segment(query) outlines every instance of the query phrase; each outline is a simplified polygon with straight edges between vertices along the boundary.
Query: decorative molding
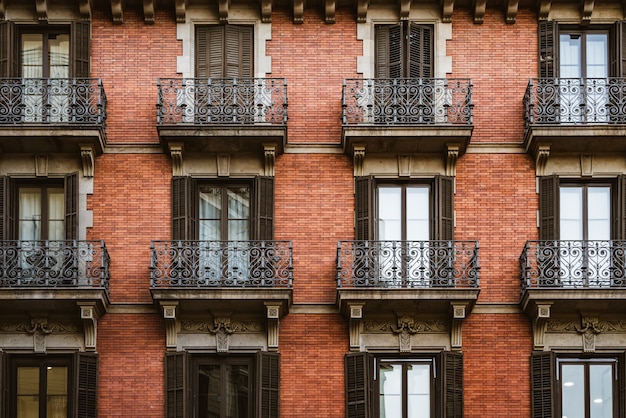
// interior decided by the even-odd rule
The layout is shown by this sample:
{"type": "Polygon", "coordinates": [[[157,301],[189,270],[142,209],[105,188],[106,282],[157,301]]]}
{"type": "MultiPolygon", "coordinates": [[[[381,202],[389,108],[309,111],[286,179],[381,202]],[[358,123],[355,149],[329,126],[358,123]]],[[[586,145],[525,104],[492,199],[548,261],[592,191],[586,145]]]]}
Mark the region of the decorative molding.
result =
{"type": "Polygon", "coordinates": [[[510,0],[506,3],[505,18],[505,22],[508,24],[514,24],[516,21],[516,17],[518,12],[519,6],[519,0],[510,0]]]}
{"type": "Polygon", "coordinates": [[[123,0],[111,0],[111,8],[113,23],[118,24],[122,24],[123,22],[123,0]]]}
{"type": "Polygon", "coordinates": [[[35,155],[34,159],[35,167],[35,172],[36,176],[40,177],[44,177],[48,175],[48,155],[35,155]]]}
{"type": "Polygon", "coordinates": [[[354,177],[358,177],[363,175],[364,164],[365,160],[365,149],[366,151],[365,145],[357,144],[353,146],[353,155],[354,177]]]}
{"type": "Polygon", "coordinates": [[[228,21],[229,14],[230,0],[218,0],[219,20],[223,23],[227,23],[228,21]]]}
{"type": "Polygon", "coordinates": [[[92,1],[94,0],[79,0],[79,11],[81,16],[83,20],[91,20],[92,14],[92,1]]]}
{"type": "Polygon", "coordinates": [[[398,164],[398,173],[399,177],[409,177],[411,172],[411,159],[410,155],[399,155],[397,156],[398,164]]]}
{"type": "Polygon", "coordinates": [[[176,311],[178,304],[177,300],[170,302],[160,302],[160,303],[165,321],[166,333],[166,350],[171,351],[177,351],[177,340],[178,322],[176,316],[176,311]]]}
{"type": "Polygon", "coordinates": [[[46,0],[35,0],[36,13],[38,21],[47,21],[48,19],[48,14],[47,16],[48,8],[48,1],[46,0]]]}
{"type": "Polygon", "coordinates": [[[183,176],[183,145],[178,143],[174,144],[169,144],[169,149],[172,162],[172,174],[174,177],[183,176]]]}
{"type": "Polygon", "coordinates": [[[155,11],[154,0],[143,0],[143,2],[144,22],[147,24],[154,24],[155,22],[155,11]]]}
{"type": "Polygon", "coordinates": [[[445,23],[451,23],[454,6],[454,0],[442,0],[442,22],[445,23]]]}
{"type": "Polygon", "coordinates": [[[582,11],[581,9],[582,15],[582,21],[585,23],[589,23],[591,19],[591,15],[592,15],[595,4],[595,0],[583,0],[581,3],[582,11]]]}
{"type": "Polygon", "coordinates": [[[451,337],[451,348],[454,350],[460,350],[462,346],[462,322],[466,317],[467,302],[463,303],[459,303],[451,302],[452,312],[452,317],[450,339],[451,337]]]}
{"type": "Polygon", "coordinates": [[[592,176],[593,174],[593,155],[582,155],[581,153],[580,157],[581,173],[582,176],[592,176]]]}
{"type": "Polygon", "coordinates": [[[364,329],[363,318],[363,308],[365,304],[364,302],[352,302],[348,304],[350,317],[349,330],[349,334],[350,344],[349,351],[356,352],[360,351],[360,336],[364,329]]]}
{"type": "Polygon", "coordinates": [[[220,177],[228,177],[230,174],[230,164],[231,158],[230,154],[217,154],[216,158],[217,170],[217,175],[220,177]]]}
{"type": "MultiPolygon", "coordinates": [[[[214,333],[216,329],[215,318],[212,320],[180,320],[180,333],[214,333]]],[[[258,321],[234,321],[230,320],[229,325],[233,332],[252,333],[264,332],[264,328],[262,323],[258,321]]]]}
{"type": "MultiPolygon", "coordinates": [[[[449,332],[449,327],[445,321],[435,320],[414,320],[414,325],[420,332],[429,333],[445,333],[449,332]]],[[[386,333],[393,332],[397,325],[392,322],[394,321],[377,321],[363,321],[363,332],[372,333],[386,333]]]]}
{"type": "MultiPolygon", "coordinates": [[[[579,326],[577,321],[573,320],[556,319],[548,321],[547,332],[552,333],[556,333],[579,332],[579,326]]],[[[614,333],[626,333],[626,321],[622,320],[597,320],[593,325],[595,329],[599,330],[599,332],[614,333]]]]}
{"type": "Polygon", "coordinates": [[[275,144],[263,144],[264,152],[264,168],[265,176],[274,177],[275,175],[276,146],[275,144]]]}
{"type": "Polygon", "coordinates": [[[279,321],[281,310],[281,305],[276,303],[264,302],[266,307],[267,321],[267,337],[268,351],[278,351],[279,341],[279,321]]]}
{"type": "Polygon", "coordinates": [[[546,144],[540,144],[537,149],[535,157],[536,171],[536,177],[544,176],[546,172],[546,168],[548,159],[550,154],[550,145],[546,144]]]}
{"type": "Polygon", "coordinates": [[[176,22],[179,23],[185,23],[186,21],[186,12],[188,1],[189,0],[175,0],[175,6],[176,22]]]}
{"type": "Polygon", "coordinates": [[[46,317],[31,317],[30,326],[25,332],[33,336],[33,348],[35,353],[46,353],[46,336],[52,333],[53,329],[48,326],[46,317]]]}
{"type": "Polygon", "coordinates": [[[357,23],[366,23],[367,19],[367,13],[370,2],[369,0],[357,0],[357,23]]]}
{"type": "Polygon", "coordinates": [[[261,19],[262,23],[271,23],[272,19],[271,15],[272,11],[272,0],[260,0],[261,8],[261,19]]]}
{"type": "Polygon", "coordinates": [[[399,4],[400,8],[399,12],[400,14],[400,20],[408,20],[412,1],[410,0],[399,0],[399,4]]]}
{"type": "Polygon", "coordinates": [[[89,144],[81,144],[80,147],[81,157],[83,169],[83,177],[94,177],[95,154],[93,146],[89,144]]]}
{"type": "Polygon", "coordinates": [[[76,302],[80,309],[81,320],[83,320],[85,349],[87,351],[96,351],[97,335],[97,322],[101,315],[95,302],[76,302]]]}
{"type": "Polygon", "coordinates": [[[474,9],[474,23],[477,24],[482,24],[484,21],[484,17],[486,9],[487,0],[475,0],[474,9]]]}
{"type": "Polygon", "coordinates": [[[547,328],[548,319],[550,318],[550,309],[553,302],[545,302],[547,303],[538,304],[533,321],[533,330],[534,350],[543,350],[545,343],[545,335],[547,328]]]}
{"type": "Polygon", "coordinates": [[[335,0],[325,0],[325,23],[330,24],[335,23],[336,19],[335,18],[336,4],[335,0]]]}
{"type": "Polygon", "coordinates": [[[304,23],[303,12],[304,14],[304,0],[293,0],[293,22],[296,23],[304,23]]]}
{"type": "Polygon", "coordinates": [[[410,314],[402,313],[397,313],[397,325],[392,331],[398,335],[399,351],[403,353],[411,352],[411,336],[421,331],[420,325],[410,314]]]}
{"type": "Polygon", "coordinates": [[[456,168],[457,162],[459,155],[459,145],[447,145],[446,166],[446,175],[452,177],[456,176],[456,168]]]}
{"type": "Polygon", "coordinates": [[[538,12],[538,20],[541,21],[546,21],[548,18],[552,3],[552,0],[538,0],[537,4],[538,12]]]}
{"type": "MultiPolygon", "coordinates": [[[[8,321],[4,322],[0,322],[0,333],[28,333],[32,326],[32,321],[26,322],[19,322],[8,321]]],[[[79,324],[72,322],[46,322],[46,327],[54,333],[75,333],[80,331],[79,324]]]]}

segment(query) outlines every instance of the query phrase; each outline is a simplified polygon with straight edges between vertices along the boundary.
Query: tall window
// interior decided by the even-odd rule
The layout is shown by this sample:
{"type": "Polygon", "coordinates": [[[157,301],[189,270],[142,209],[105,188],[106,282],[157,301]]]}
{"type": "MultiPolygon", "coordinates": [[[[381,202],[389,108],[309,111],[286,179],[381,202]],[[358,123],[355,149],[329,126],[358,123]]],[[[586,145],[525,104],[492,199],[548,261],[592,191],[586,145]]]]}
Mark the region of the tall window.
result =
{"type": "Polygon", "coordinates": [[[68,392],[69,366],[63,362],[56,362],[49,360],[44,360],[37,364],[16,366],[16,397],[17,403],[16,418],[23,418],[37,417],[44,418],[56,418],[66,417],[68,412],[68,392]]]}
{"type": "Polygon", "coordinates": [[[607,185],[600,185],[590,184],[586,185],[564,184],[560,186],[560,228],[562,240],[611,240],[611,187],[607,185]]]}
{"type": "Polygon", "coordinates": [[[433,416],[434,392],[434,364],[432,360],[407,359],[402,361],[391,359],[381,359],[378,366],[378,390],[380,418],[429,418],[433,416]]]}
{"type": "Polygon", "coordinates": [[[194,368],[197,381],[197,414],[193,415],[202,418],[249,418],[252,414],[252,404],[254,397],[252,392],[253,388],[254,375],[252,367],[253,363],[252,358],[242,358],[234,357],[216,358],[198,358],[194,368]]]}
{"type": "Polygon", "coordinates": [[[22,77],[29,78],[68,78],[70,73],[70,39],[69,28],[57,29],[41,30],[36,32],[24,31],[20,34],[21,54],[21,71],[22,77]]]}
{"type": "Polygon", "coordinates": [[[377,191],[378,221],[378,236],[380,240],[430,240],[430,187],[426,185],[405,185],[401,186],[381,185],[377,191]]]}
{"type": "Polygon", "coordinates": [[[576,31],[564,30],[559,33],[559,75],[563,78],[607,78],[609,75],[609,35],[608,30],[602,31],[576,31]]]}
{"type": "Polygon", "coordinates": [[[199,190],[199,240],[250,240],[250,187],[245,185],[205,186],[200,185],[199,190]]]}
{"type": "Polygon", "coordinates": [[[18,209],[19,215],[19,229],[18,238],[21,240],[63,240],[65,236],[64,220],[65,216],[64,202],[65,198],[63,186],[62,185],[38,186],[27,186],[19,187],[18,209]]]}
{"type": "Polygon", "coordinates": [[[433,27],[429,25],[424,25],[408,21],[404,21],[398,24],[388,25],[376,25],[375,30],[375,45],[376,49],[375,78],[428,78],[433,77],[433,27]]]}
{"type": "Polygon", "coordinates": [[[253,76],[253,26],[247,25],[227,25],[196,26],[195,45],[196,77],[207,78],[248,78],[253,76]]]}

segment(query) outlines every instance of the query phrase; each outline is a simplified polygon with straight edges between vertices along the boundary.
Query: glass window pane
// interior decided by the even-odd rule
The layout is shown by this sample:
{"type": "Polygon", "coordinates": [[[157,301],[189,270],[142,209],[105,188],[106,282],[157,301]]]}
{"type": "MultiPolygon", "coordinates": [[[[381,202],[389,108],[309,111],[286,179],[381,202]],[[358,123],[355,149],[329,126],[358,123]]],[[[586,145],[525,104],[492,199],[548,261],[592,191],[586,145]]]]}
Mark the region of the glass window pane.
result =
{"type": "Polygon", "coordinates": [[[379,370],[379,381],[380,387],[379,391],[380,395],[380,418],[394,418],[402,416],[402,366],[398,364],[381,363],[379,370]]]}
{"type": "Polygon", "coordinates": [[[228,219],[249,219],[250,209],[250,196],[249,189],[245,187],[239,188],[229,188],[227,194],[228,192],[228,219]]]}
{"type": "Polygon", "coordinates": [[[597,34],[587,34],[586,41],[586,72],[587,70],[586,77],[591,78],[604,78],[608,77],[608,34],[604,33],[599,33],[597,34]]]}
{"type": "Polygon", "coordinates": [[[63,418],[67,417],[67,379],[68,373],[66,367],[47,367],[47,418],[63,418]]]}
{"type": "Polygon", "coordinates": [[[380,240],[402,240],[401,221],[401,188],[397,187],[382,187],[378,189],[378,236],[380,240]]]}
{"type": "Polygon", "coordinates": [[[429,228],[430,224],[429,213],[430,215],[429,200],[429,187],[411,187],[406,190],[407,195],[406,202],[407,225],[406,240],[417,240],[424,241],[429,240],[430,236],[429,228]]]}
{"type": "Polygon", "coordinates": [[[232,220],[228,222],[228,240],[240,241],[245,240],[249,240],[249,222],[246,220],[232,220]]]}
{"type": "Polygon", "coordinates": [[[200,219],[221,219],[221,189],[216,187],[200,187],[199,199],[200,203],[199,213],[200,219]]]}
{"type": "Polygon", "coordinates": [[[220,365],[200,365],[198,372],[198,391],[198,406],[199,418],[210,418],[219,417],[221,408],[220,403],[221,398],[220,395],[221,382],[220,365]]]}
{"type": "Polygon", "coordinates": [[[247,366],[243,365],[230,365],[227,367],[226,380],[226,418],[246,418],[250,415],[248,413],[249,403],[249,371],[247,366]]]}
{"type": "Polygon", "coordinates": [[[69,78],[69,34],[58,34],[53,37],[49,37],[48,42],[49,42],[50,66],[50,78],[69,78]]]}
{"type": "Polygon", "coordinates": [[[17,370],[17,418],[22,418],[39,417],[39,367],[19,367],[17,370]]]}
{"type": "Polygon", "coordinates": [[[19,188],[19,240],[37,240],[41,239],[41,216],[42,212],[41,203],[41,188],[19,188]]]}
{"type": "Polygon", "coordinates": [[[584,373],[584,366],[580,364],[572,365],[563,364],[561,370],[561,384],[562,396],[561,405],[563,418],[585,418],[585,396],[584,373]]]}
{"type": "Polygon", "coordinates": [[[582,187],[560,187],[560,238],[563,240],[583,240],[582,204],[582,187]]]}
{"type": "Polygon", "coordinates": [[[610,235],[611,223],[611,206],[610,197],[611,189],[608,187],[588,187],[588,239],[593,240],[608,240],[612,237],[610,235]]]}
{"type": "Polygon", "coordinates": [[[606,364],[590,364],[589,369],[590,412],[591,410],[590,418],[613,418],[613,369],[612,365],[606,364]]]}
{"type": "Polygon", "coordinates": [[[27,78],[39,78],[43,77],[43,34],[23,34],[21,38],[22,42],[21,46],[22,50],[22,77],[27,78]]]}
{"type": "Polygon", "coordinates": [[[64,226],[65,211],[64,204],[64,190],[61,188],[55,188],[51,189],[48,189],[48,200],[49,198],[48,207],[49,216],[48,225],[48,239],[53,240],[63,240],[65,235],[64,226]]]}
{"type": "Polygon", "coordinates": [[[430,364],[410,364],[407,371],[408,397],[408,418],[430,417],[430,399],[431,377],[430,364]]]}
{"type": "Polygon", "coordinates": [[[581,77],[581,56],[582,58],[581,40],[581,36],[570,36],[570,34],[561,34],[560,37],[559,51],[560,73],[559,72],[561,78],[577,78],[581,77]]]}

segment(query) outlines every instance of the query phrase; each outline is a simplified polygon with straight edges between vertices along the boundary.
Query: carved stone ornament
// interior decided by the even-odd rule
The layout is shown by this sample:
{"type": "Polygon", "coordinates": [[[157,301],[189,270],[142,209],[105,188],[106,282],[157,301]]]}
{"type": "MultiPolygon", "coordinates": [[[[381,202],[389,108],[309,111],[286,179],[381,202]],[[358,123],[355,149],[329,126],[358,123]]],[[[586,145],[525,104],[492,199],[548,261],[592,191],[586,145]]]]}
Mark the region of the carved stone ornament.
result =
{"type": "Polygon", "coordinates": [[[596,346],[596,335],[603,333],[622,333],[626,332],[626,321],[618,320],[600,320],[596,317],[590,316],[581,316],[580,326],[575,320],[554,320],[548,321],[546,332],[555,333],[577,333],[581,335],[583,352],[595,352],[596,346]]]}

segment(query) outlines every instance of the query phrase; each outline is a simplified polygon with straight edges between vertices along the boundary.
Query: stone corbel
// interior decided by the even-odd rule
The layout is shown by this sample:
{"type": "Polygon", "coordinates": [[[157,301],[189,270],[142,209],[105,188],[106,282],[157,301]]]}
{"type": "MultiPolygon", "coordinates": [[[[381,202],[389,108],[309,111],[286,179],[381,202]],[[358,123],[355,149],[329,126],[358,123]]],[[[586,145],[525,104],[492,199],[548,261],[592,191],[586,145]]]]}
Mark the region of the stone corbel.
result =
{"type": "Polygon", "coordinates": [[[399,177],[410,177],[411,157],[410,155],[399,155],[397,156],[398,162],[398,173],[399,177]]]}
{"type": "Polygon", "coordinates": [[[81,144],[80,147],[81,157],[83,169],[83,176],[89,178],[94,176],[94,164],[95,154],[93,146],[89,144],[81,144]]]}
{"type": "Polygon", "coordinates": [[[161,307],[163,311],[163,316],[165,320],[166,332],[166,349],[169,351],[177,351],[177,342],[178,322],[176,316],[176,310],[179,302],[160,302],[161,307]]]}
{"type": "Polygon", "coordinates": [[[35,173],[37,177],[46,177],[48,174],[48,155],[35,155],[34,160],[35,158],[35,173]]]}
{"type": "Polygon", "coordinates": [[[144,22],[147,24],[154,24],[155,22],[155,11],[154,0],[143,0],[143,2],[144,22]]]}
{"type": "Polygon", "coordinates": [[[459,302],[451,302],[452,313],[451,328],[451,333],[450,337],[451,341],[451,350],[461,350],[462,346],[462,321],[466,318],[468,302],[457,303],[459,302]]]}
{"type": "Polygon", "coordinates": [[[452,177],[456,176],[456,168],[457,162],[459,155],[459,145],[447,145],[446,166],[446,175],[452,177]]]}
{"type": "Polygon", "coordinates": [[[274,177],[275,173],[276,146],[275,144],[263,144],[264,152],[264,172],[265,176],[274,177]]]}
{"type": "Polygon", "coordinates": [[[187,1],[189,0],[175,0],[175,6],[176,22],[179,23],[185,23],[186,21],[186,17],[187,1]]]}
{"type": "Polygon", "coordinates": [[[325,23],[329,24],[331,23],[335,23],[335,14],[336,4],[335,0],[325,0],[325,23]]]}
{"type": "Polygon", "coordinates": [[[172,174],[175,178],[183,175],[183,145],[177,143],[175,144],[169,144],[169,149],[172,162],[172,174]]]}
{"type": "Polygon", "coordinates": [[[400,12],[400,19],[403,20],[408,20],[411,6],[411,0],[399,0],[400,12]]]}
{"type": "Polygon", "coordinates": [[[218,0],[219,20],[224,23],[228,22],[230,0],[218,0]]]}
{"type": "Polygon", "coordinates": [[[111,0],[111,7],[113,23],[118,24],[122,24],[123,22],[123,0],[111,0]]]}
{"type": "Polygon", "coordinates": [[[595,0],[583,0],[581,3],[582,8],[581,13],[582,11],[582,19],[583,23],[589,23],[591,19],[591,15],[592,15],[595,4],[595,0]]]}
{"type": "Polygon", "coordinates": [[[452,19],[452,17],[454,6],[454,0],[442,0],[442,22],[445,23],[450,23],[452,19]]]}
{"type": "Polygon", "coordinates": [[[519,0],[508,0],[506,4],[505,15],[505,22],[508,24],[514,24],[516,20],[516,17],[518,12],[519,4],[519,0]]]}
{"type": "Polygon", "coordinates": [[[550,309],[553,302],[546,302],[537,305],[533,320],[533,344],[535,350],[543,350],[545,343],[545,335],[547,327],[547,324],[551,314],[550,309]]]}
{"type": "Polygon", "coordinates": [[[43,316],[32,316],[31,319],[30,328],[25,331],[33,336],[33,347],[35,353],[46,353],[46,336],[50,334],[53,330],[49,327],[47,321],[47,317],[43,316]]]}
{"type": "Polygon", "coordinates": [[[47,10],[48,12],[48,1],[46,0],[35,0],[36,12],[37,17],[39,21],[47,21],[48,19],[47,10]]]}
{"type": "Polygon", "coordinates": [[[583,352],[595,352],[596,346],[596,336],[602,332],[607,330],[606,325],[601,325],[597,317],[595,316],[582,316],[581,321],[581,327],[576,326],[576,330],[581,334],[582,338],[583,352]]]}
{"type": "Polygon", "coordinates": [[[231,316],[232,312],[228,311],[216,311],[212,312],[213,317],[213,327],[209,327],[208,331],[215,335],[216,341],[216,349],[218,353],[225,354],[229,352],[229,337],[236,330],[231,325],[231,316]]]}
{"type": "Polygon", "coordinates": [[[304,0],[293,0],[293,19],[294,23],[304,23],[303,12],[304,14],[304,0]]]}
{"type": "Polygon", "coordinates": [[[362,324],[364,302],[350,302],[348,305],[350,322],[349,327],[350,351],[355,352],[360,352],[360,339],[363,328],[363,322],[362,324]]]}
{"type": "Polygon", "coordinates": [[[87,20],[85,21],[91,20],[92,12],[92,1],[94,0],[80,0],[79,3],[79,11],[81,16],[83,20],[87,20]]]}
{"type": "Polygon", "coordinates": [[[278,351],[279,341],[279,319],[281,315],[281,304],[273,302],[264,302],[266,308],[267,322],[267,337],[268,351],[272,351],[274,352],[278,351]]]}
{"type": "Polygon", "coordinates": [[[486,6],[487,0],[475,0],[474,9],[474,23],[477,24],[482,24],[484,21],[484,17],[486,9],[486,6]]]}
{"type": "Polygon", "coordinates": [[[416,324],[414,317],[409,314],[405,313],[396,313],[397,317],[397,326],[391,330],[398,335],[399,347],[399,351],[403,353],[411,352],[411,336],[417,333],[421,330],[420,326],[416,324]]]}
{"type": "Polygon", "coordinates": [[[357,23],[366,23],[367,13],[370,1],[368,0],[358,0],[357,3],[357,23]]]}
{"type": "Polygon", "coordinates": [[[357,144],[353,146],[353,155],[354,177],[358,177],[363,175],[365,156],[365,145],[357,144]]]}
{"type": "Polygon", "coordinates": [[[537,4],[538,12],[538,20],[542,21],[546,21],[548,19],[549,13],[551,8],[552,0],[538,0],[537,4]]]}
{"type": "Polygon", "coordinates": [[[544,176],[546,172],[546,168],[548,160],[550,153],[550,145],[544,144],[540,144],[537,149],[535,157],[536,167],[536,177],[544,176]]]}
{"type": "Polygon", "coordinates": [[[272,17],[271,19],[272,7],[272,0],[260,0],[261,6],[261,19],[262,23],[271,23],[272,17]]]}
{"type": "Polygon", "coordinates": [[[230,154],[218,154],[216,158],[217,158],[217,168],[218,176],[221,177],[228,177],[230,174],[230,161],[231,159],[230,154]]]}
{"type": "Polygon", "coordinates": [[[80,309],[81,320],[83,321],[85,350],[88,351],[96,351],[97,335],[97,322],[101,315],[95,302],[76,302],[80,309]]]}

